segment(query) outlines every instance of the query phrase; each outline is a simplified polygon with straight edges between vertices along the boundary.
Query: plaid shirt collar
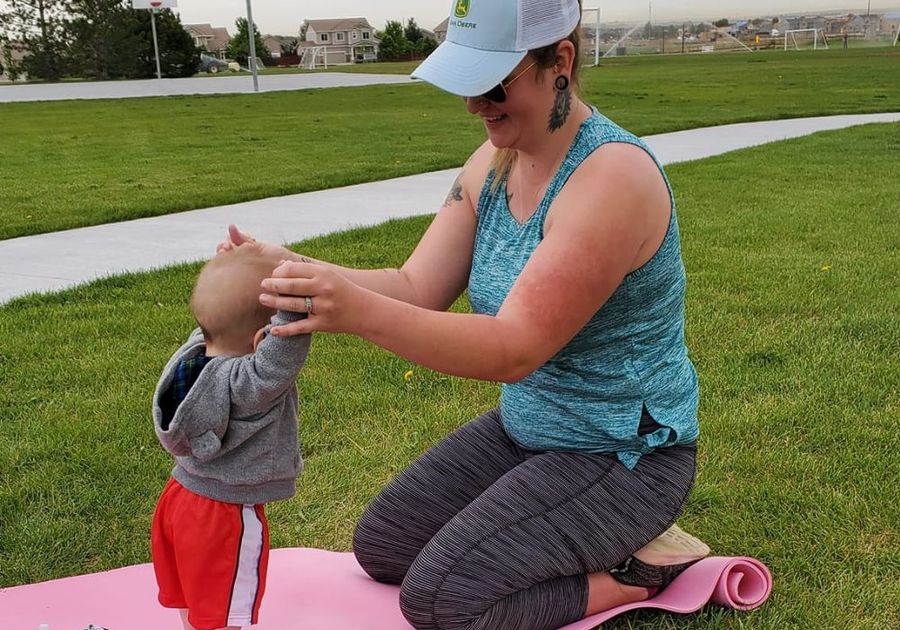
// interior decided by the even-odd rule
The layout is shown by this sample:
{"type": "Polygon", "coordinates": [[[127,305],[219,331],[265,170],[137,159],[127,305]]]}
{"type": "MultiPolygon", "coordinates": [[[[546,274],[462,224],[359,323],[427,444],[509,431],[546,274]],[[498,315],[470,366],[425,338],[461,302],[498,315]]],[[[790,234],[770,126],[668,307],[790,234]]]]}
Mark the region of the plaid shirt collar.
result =
{"type": "Polygon", "coordinates": [[[181,360],[175,370],[171,387],[171,396],[176,405],[181,403],[186,397],[190,389],[196,381],[205,366],[211,359],[205,355],[205,352],[201,350],[196,356],[181,360]]]}

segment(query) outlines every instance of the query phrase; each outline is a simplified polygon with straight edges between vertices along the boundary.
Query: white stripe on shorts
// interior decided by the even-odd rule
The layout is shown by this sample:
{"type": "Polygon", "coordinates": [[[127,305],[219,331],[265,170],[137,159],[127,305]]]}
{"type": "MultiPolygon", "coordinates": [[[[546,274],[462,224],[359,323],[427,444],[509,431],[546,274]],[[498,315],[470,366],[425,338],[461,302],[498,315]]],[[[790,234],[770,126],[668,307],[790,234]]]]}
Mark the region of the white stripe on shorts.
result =
{"type": "Polygon", "coordinates": [[[232,590],[227,625],[232,626],[243,626],[252,624],[253,611],[259,585],[259,571],[263,542],[263,525],[253,505],[243,505],[241,513],[243,528],[239,551],[238,565],[232,590]]]}

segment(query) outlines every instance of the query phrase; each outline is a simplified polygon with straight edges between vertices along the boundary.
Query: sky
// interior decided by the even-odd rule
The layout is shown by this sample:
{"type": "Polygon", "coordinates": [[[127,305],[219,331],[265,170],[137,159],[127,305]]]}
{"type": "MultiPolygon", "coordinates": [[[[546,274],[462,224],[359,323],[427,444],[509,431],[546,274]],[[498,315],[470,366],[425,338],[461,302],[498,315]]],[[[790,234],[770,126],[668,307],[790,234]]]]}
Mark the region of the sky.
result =
{"type": "MultiPolygon", "coordinates": [[[[900,0],[781,0],[584,0],[584,6],[590,8],[601,6],[601,20],[609,21],[646,22],[650,15],[651,5],[653,21],[731,18],[827,11],[842,9],[865,15],[869,3],[873,13],[889,9],[900,10],[900,0]]],[[[366,17],[375,29],[382,29],[387,20],[405,21],[412,16],[421,28],[432,29],[449,15],[452,0],[252,0],[253,19],[264,34],[296,35],[304,19],[351,17],[366,17]]],[[[209,23],[215,26],[225,26],[233,35],[235,18],[246,15],[246,0],[177,0],[178,8],[183,23],[209,23]]],[[[595,20],[592,13],[588,19],[595,20]]]]}

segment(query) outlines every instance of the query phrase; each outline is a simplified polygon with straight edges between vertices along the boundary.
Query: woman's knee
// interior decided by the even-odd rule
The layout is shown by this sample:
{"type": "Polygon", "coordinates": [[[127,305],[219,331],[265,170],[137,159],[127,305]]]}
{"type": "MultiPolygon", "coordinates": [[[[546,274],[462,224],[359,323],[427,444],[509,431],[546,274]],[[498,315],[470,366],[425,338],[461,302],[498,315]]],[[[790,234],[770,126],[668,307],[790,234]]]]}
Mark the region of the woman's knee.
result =
{"type": "Polygon", "coordinates": [[[410,571],[402,582],[400,591],[399,604],[402,613],[408,622],[417,630],[462,630],[467,629],[472,618],[470,614],[464,614],[454,606],[452,602],[445,602],[439,586],[430,576],[426,579],[410,571]]]}
{"type": "Polygon", "coordinates": [[[373,517],[368,508],[355,527],[352,543],[352,550],[360,567],[374,580],[385,583],[398,584],[402,581],[408,566],[401,561],[393,543],[390,532],[387,528],[379,526],[379,520],[373,517]]]}
{"type": "Polygon", "coordinates": [[[417,630],[501,630],[489,623],[485,625],[492,601],[489,585],[480,583],[476,578],[454,572],[448,573],[449,566],[442,554],[431,553],[435,549],[426,547],[409,569],[401,585],[399,600],[400,609],[407,621],[417,630]]]}

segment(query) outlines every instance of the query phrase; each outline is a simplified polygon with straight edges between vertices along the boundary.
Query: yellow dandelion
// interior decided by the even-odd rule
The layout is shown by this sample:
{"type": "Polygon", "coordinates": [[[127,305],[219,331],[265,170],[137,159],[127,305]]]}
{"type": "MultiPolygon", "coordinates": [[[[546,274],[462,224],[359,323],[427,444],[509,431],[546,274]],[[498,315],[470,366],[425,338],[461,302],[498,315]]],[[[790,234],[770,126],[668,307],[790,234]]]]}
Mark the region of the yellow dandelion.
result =
{"type": "Polygon", "coordinates": [[[412,377],[414,373],[413,370],[409,370],[404,373],[404,380],[409,381],[412,377]]]}
{"type": "Polygon", "coordinates": [[[821,269],[822,272],[826,273],[831,271],[832,267],[831,265],[823,265],[821,269]]]}

